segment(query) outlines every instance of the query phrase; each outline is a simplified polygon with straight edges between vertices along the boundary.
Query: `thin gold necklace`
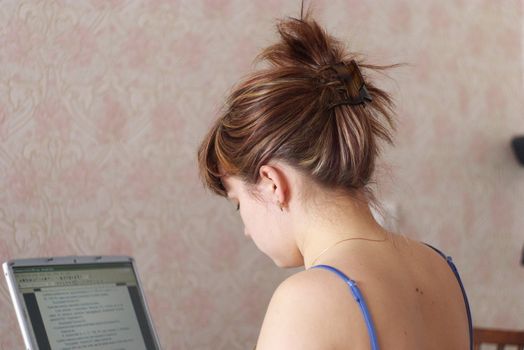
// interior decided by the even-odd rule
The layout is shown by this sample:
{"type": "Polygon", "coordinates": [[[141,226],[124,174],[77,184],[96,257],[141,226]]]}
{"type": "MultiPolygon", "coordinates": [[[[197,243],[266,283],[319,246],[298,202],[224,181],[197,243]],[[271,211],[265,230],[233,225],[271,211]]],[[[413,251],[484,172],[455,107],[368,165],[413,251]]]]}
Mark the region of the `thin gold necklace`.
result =
{"type": "Polygon", "coordinates": [[[334,243],[334,244],[326,248],[312,261],[311,266],[314,266],[317,260],[325,253],[332,248],[341,243],[346,241],[355,240],[361,240],[377,242],[382,242],[386,240],[388,238],[380,239],[382,240],[377,239],[373,239],[357,237],[352,237],[354,238],[349,238],[343,239],[334,243]]]}

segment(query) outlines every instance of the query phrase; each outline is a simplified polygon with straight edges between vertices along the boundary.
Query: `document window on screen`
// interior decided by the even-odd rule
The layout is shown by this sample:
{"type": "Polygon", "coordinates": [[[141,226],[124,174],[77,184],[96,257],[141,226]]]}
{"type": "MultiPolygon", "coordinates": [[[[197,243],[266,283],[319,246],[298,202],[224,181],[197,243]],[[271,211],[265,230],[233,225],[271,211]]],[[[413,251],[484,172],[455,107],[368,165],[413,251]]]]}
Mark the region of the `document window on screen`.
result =
{"type": "Polygon", "coordinates": [[[138,284],[131,263],[107,263],[103,264],[90,264],[24,267],[14,267],[14,275],[25,304],[39,349],[44,350],[70,350],[81,349],[104,350],[127,349],[145,350],[156,349],[151,329],[148,322],[146,312],[139,293],[138,284]]]}

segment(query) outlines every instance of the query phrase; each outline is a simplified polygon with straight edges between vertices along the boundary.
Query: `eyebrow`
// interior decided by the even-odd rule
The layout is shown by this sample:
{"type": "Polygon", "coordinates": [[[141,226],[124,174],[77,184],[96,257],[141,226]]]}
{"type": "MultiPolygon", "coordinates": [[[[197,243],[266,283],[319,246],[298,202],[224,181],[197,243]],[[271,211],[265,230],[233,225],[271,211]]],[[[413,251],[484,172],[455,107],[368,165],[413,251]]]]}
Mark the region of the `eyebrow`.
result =
{"type": "Polygon", "coordinates": [[[226,183],[226,181],[224,181],[222,177],[220,177],[220,181],[222,185],[226,191],[227,193],[229,190],[229,189],[226,183]]]}
{"type": "Polygon", "coordinates": [[[224,188],[226,187],[225,185],[225,181],[223,180],[223,176],[218,176],[218,179],[220,183],[221,183],[224,188]]]}
{"type": "Polygon", "coordinates": [[[232,199],[232,196],[230,194],[230,189],[229,191],[228,187],[225,186],[223,182],[223,184],[226,194],[226,198],[231,199],[232,199]]]}

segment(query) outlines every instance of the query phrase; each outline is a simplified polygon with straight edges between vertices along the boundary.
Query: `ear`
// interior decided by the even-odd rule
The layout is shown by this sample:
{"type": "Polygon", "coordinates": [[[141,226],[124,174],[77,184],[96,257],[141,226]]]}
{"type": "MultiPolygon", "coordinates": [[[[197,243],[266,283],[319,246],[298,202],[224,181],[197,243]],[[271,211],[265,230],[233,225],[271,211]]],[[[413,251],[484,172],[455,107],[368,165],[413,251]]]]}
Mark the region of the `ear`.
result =
{"type": "Polygon", "coordinates": [[[260,180],[258,187],[258,189],[264,196],[268,200],[276,204],[280,202],[284,207],[288,204],[290,196],[290,178],[283,168],[279,167],[276,165],[262,165],[259,170],[260,180]]]}

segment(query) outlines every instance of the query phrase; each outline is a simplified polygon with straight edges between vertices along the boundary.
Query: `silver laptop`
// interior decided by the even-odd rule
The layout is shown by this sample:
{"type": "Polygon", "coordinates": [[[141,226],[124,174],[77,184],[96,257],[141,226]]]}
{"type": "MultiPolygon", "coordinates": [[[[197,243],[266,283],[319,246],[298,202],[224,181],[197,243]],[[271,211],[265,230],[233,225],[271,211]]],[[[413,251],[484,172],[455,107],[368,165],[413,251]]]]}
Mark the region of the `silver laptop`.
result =
{"type": "Polygon", "coordinates": [[[13,260],[4,263],[3,268],[27,350],[70,350],[79,349],[102,350],[156,350],[160,348],[136,270],[134,261],[131,257],[119,256],[74,256],[50,258],[13,260]]]}

